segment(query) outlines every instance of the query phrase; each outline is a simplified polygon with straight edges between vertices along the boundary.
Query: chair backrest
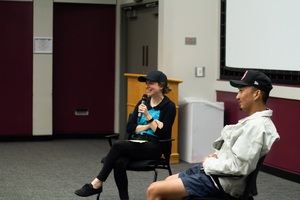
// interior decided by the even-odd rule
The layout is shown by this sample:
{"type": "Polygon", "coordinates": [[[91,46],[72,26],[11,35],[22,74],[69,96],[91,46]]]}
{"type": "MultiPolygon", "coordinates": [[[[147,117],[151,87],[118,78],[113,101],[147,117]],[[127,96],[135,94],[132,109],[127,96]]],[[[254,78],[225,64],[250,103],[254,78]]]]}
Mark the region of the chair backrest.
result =
{"type": "MultiPolygon", "coordinates": [[[[131,139],[131,137],[134,133],[135,132],[131,133],[126,132],[124,135],[124,138],[122,139],[126,140],[131,139]]],[[[128,116],[128,121],[132,115],[132,112],[130,112],[128,116]]]]}
{"type": "Polygon", "coordinates": [[[251,196],[256,196],[258,194],[257,189],[257,184],[256,182],[258,174],[261,168],[263,163],[266,156],[266,155],[262,157],[261,157],[258,162],[256,168],[252,173],[248,175],[246,182],[246,187],[242,197],[242,199],[248,199],[250,195],[251,196]]]}

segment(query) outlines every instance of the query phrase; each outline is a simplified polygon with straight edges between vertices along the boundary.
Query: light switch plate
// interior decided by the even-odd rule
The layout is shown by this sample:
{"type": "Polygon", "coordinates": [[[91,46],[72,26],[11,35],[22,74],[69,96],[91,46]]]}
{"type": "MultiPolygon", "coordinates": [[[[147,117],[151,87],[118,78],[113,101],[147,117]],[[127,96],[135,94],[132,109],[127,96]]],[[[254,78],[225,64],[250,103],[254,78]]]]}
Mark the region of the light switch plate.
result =
{"type": "Polygon", "coordinates": [[[205,67],[201,66],[202,67],[195,67],[195,76],[198,77],[204,77],[205,75],[205,67]]]}

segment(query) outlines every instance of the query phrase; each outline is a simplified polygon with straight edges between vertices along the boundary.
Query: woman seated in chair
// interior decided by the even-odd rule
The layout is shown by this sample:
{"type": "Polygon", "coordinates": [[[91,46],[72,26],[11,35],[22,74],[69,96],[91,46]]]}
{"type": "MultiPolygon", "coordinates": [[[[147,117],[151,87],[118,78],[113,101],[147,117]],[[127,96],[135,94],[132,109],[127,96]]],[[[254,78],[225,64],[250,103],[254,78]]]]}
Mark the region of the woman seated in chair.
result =
{"type": "Polygon", "coordinates": [[[132,160],[158,159],[162,156],[162,152],[158,143],[158,139],[166,139],[171,137],[172,126],[176,115],[176,109],[175,104],[165,95],[172,90],[168,86],[167,77],[162,71],[153,71],[144,76],[138,77],[138,81],[146,83],[147,100],[142,102],[142,100],[138,102],[127,124],[127,133],[134,133],[131,139],[142,140],[148,140],[144,143],[137,143],[126,140],[116,140],[113,144],[105,159],[102,169],[96,177],[91,183],[85,184],[82,188],[75,191],[76,195],[84,197],[90,196],[96,194],[99,196],[102,191],[103,185],[112,170],[114,169],[114,176],[121,200],[129,199],[128,190],[128,181],[126,171],[126,165],[132,160]]]}

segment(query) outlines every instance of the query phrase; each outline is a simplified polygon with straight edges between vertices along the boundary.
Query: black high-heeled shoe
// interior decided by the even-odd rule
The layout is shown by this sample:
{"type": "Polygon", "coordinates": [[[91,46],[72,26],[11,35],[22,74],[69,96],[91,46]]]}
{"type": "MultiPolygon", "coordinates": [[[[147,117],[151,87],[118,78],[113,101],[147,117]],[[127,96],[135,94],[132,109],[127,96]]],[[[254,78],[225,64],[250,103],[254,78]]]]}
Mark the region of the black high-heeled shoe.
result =
{"type": "Polygon", "coordinates": [[[97,196],[97,200],[99,200],[100,194],[102,191],[102,185],[100,188],[96,189],[95,190],[90,182],[89,184],[85,184],[82,188],[75,191],[74,193],[79,196],[83,197],[87,197],[93,195],[98,194],[97,196]]]}

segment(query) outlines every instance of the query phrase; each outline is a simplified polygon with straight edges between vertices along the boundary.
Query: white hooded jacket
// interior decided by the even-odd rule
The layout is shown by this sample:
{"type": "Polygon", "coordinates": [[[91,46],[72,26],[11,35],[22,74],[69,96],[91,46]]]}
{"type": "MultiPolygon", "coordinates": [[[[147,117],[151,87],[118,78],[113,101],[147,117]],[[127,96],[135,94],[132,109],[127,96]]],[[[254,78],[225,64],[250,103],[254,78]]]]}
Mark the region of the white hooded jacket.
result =
{"type": "MultiPolygon", "coordinates": [[[[207,158],[203,164],[204,171],[208,175],[213,172],[220,173],[224,173],[247,176],[255,169],[259,159],[263,156],[267,154],[275,140],[279,140],[279,135],[270,117],[272,116],[272,110],[266,110],[254,113],[252,115],[240,120],[236,125],[228,125],[224,127],[221,133],[221,137],[216,140],[213,144],[214,149],[216,150],[217,158],[207,158]]],[[[237,197],[241,196],[245,187],[245,178],[234,179],[230,178],[221,178],[220,182],[225,191],[232,196],[237,197]]]]}

